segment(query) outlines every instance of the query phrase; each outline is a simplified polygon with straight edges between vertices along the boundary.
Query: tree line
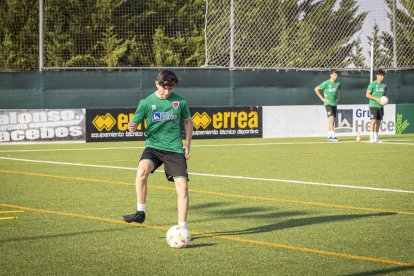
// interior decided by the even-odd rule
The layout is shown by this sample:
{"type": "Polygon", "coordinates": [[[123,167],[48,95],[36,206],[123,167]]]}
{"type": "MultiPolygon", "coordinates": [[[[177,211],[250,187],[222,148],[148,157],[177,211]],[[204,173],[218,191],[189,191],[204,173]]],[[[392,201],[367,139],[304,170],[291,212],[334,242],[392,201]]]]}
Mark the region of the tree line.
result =
{"type": "MultiPolygon", "coordinates": [[[[44,63],[47,67],[199,67],[205,64],[206,56],[204,31],[206,4],[205,0],[98,0],[46,0],[44,11],[44,63]]],[[[367,13],[358,13],[357,0],[341,0],[338,7],[337,0],[324,0],[320,1],[308,0],[255,0],[251,9],[237,10],[238,21],[235,60],[243,63],[243,67],[268,67],[271,60],[270,67],[288,68],[297,67],[319,68],[334,64],[339,68],[354,67],[358,68],[365,67],[366,62],[360,40],[354,37],[361,28],[367,13]],[[265,39],[249,40],[249,33],[261,31],[278,42],[270,47],[265,39]],[[265,59],[253,59],[266,53],[265,59]],[[274,18],[278,18],[276,25],[274,18]]],[[[39,0],[0,0],[0,71],[38,70],[39,34],[39,0]]],[[[412,67],[414,55],[414,7],[409,0],[400,0],[401,8],[397,9],[398,59],[398,67],[412,67]]],[[[393,52],[393,34],[382,31],[376,26],[373,35],[368,39],[374,44],[377,66],[391,67],[393,52]]],[[[213,51],[215,56],[228,59],[229,51],[222,43],[228,40],[229,29],[228,16],[220,16],[223,11],[210,9],[209,16],[217,15],[215,34],[218,39],[214,41],[208,41],[207,51],[213,51]]],[[[392,0],[386,0],[388,11],[392,10],[392,0]]],[[[230,2],[227,0],[212,0],[208,2],[230,2]]]]}

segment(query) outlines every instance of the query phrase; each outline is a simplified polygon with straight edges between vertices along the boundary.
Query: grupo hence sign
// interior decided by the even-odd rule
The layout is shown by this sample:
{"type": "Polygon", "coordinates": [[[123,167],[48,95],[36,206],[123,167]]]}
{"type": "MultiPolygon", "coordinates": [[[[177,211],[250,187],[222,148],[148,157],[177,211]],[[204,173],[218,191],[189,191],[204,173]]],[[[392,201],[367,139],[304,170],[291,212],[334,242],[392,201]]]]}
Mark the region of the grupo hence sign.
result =
{"type": "Polygon", "coordinates": [[[85,141],[85,109],[36,109],[34,110],[0,110],[0,142],[19,142],[60,141],[85,141]]]}

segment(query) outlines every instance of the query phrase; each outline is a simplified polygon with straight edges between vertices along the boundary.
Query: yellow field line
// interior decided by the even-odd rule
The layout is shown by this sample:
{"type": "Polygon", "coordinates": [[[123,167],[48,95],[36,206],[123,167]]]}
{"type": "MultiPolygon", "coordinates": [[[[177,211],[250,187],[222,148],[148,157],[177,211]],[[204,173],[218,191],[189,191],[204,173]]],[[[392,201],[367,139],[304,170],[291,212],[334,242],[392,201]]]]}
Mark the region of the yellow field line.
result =
{"type": "MultiPolygon", "coordinates": [[[[322,207],[326,207],[342,209],[347,209],[370,212],[380,212],[403,215],[414,215],[414,212],[408,211],[403,211],[386,209],[376,208],[371,208],[361,207],[349,205],[342,205],[338,204],[317,202],[294,200],[285,199],[281,198],[263,197],[247,195],[236,194],[232,194],[193,189],[189,189],[190,192],[200,194],[221,196],[235,198],[253,199],[254,200],[269,201],[289,203],[322,207]]],[[[101,183],[115,185],[122,185],[130,186],[135,185],[129,182],[118,181],[104,180],[99,179],[78,177],[70,176],[63,176],[39,173],[26,172],[18,171],[0,170],[0,172],[12,174],[18,174],[42,177],[47,177],[60,179],[75,180],[83,181],[88,182],[101,183]]],[[[149,188],[153,188],[163,190],[168,190],[175,191],[175,188],[171,187],[167,187],[156,185],[149,185],[149,188]]]]}
{"type": "MultiPolygon", "coordinates": [[[[245,239],[236,237],[232,237],[194,231],[190,231],[190,235],[196,235],[204,237],[210,237],[224,240],[233,241],[250,244],[260,245],[273,247],[287,249],[316,254],[325,255],[365,261],[410,267],[414,267],[414,263],[398,261],[386,259],[363,256],[337,252],[313,249],[309,248],[286,245],[272,242],[267,242],[249,239],[245,239]]],[[[0,203],[0,206],[22,209],[23,210],[49,214],[61,215],[71,217],[75,217],[94,220],[125,225],[133,226],[141,228],[152,229],[167,231],[167,227],[154,226],[138,224],[131,224],[118,220],[86,215],[58,211],[54,211],[42,209],[38,209],[4,203],[0,203]]]]}
{"type": "Polygon", "coordinates": [[[0,211],[0,214],[13,213],[22,213],[25,211],[21,210],[12,210],[10,211],[0,211]]]}
{"type": "Polygon", "coordinates": [[[0,220],[9,220],[18,219],[18,217],[0,217],[0,220]]]}
{"type": "Polygon", "coordinates": [[[71,177],[65,176],[55,175],[39,173],[25,172],[20,171],[0,170],[0,172],[8,173],[13,174],[18,174],[34,176],[43,177],[72,180],[78,180],[88,182],[92,182],[109,184],[116,185],[128,185],[130,186],[134,184],[132,184],[128,182],[116,181],[104,180],[89,178],[78,177],[70,176],[71,177]]]}

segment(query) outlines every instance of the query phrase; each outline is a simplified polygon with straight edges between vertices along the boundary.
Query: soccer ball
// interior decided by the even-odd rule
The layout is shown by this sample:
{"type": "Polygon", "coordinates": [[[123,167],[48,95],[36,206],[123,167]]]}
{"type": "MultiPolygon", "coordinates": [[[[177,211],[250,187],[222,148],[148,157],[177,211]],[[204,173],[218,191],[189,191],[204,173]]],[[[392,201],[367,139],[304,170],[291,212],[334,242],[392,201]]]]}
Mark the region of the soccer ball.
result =
{"type": "Polygon", "coordinates": [[[166,239],[168,244],[171,248],[182,248],[186,247],[189,243],[190,241],[190,237],[189,233],[187,229],[181,226],[177,225],[171,227],[168,231],[166,235],[166,239]]]}
{"type": "Polygon", "coordinates": [[[384,96],[380,97],[380,103],[381,105],[385,105],[388,104],[389,101],[387,96],[384,96]]]}

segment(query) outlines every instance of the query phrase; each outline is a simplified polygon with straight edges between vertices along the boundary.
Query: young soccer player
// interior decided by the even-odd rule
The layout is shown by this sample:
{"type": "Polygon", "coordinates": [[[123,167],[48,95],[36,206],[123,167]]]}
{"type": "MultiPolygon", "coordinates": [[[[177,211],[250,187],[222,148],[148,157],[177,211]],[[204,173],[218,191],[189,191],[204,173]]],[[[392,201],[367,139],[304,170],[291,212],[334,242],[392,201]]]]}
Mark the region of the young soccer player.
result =
{"type": "Polygon", "coordinates": [[[334,123],[337,115],[337,104],[342,95],[342,89],[341,82],[337,81],[338,75],[337,70],[331,68],[330,73],[330,79],[323,82],[321,84],[314,88],[314,91],[324,104],[327,112],[328,122],[328,141],[335,142],[339,142],[335,135],[334,123]],[[323,92],[323,97],[321,94],[321,89],[323,92]]]}
{"type": "Polygon", "coordinates": [[[380,127],[384,114],[384,109],[380,102],[380,98],[385,95],[386,96],[387,89],[387,85],[383,83],[384,78],[385,74],[385,70],[379,69],[376,73],[376,81],[371,82],[368,87],[366,92],[366,96],[369,100],[370,118],[370,143],[383,143],[379,138],[379,131],[380,127]]]}
{"type": "Polygon", "coordinates": [[[167,180],[175,183],[176,192],[178,197],[178,224],[186,228],[189,202],[189,198],[187,182],[189,182],[186,159],[190,158],[190,146],[192,137],[193,125],[191,115],[186,100],[182,97],[174,93],[173,89],[179,81],[175,73],[171,71],[165,70],[159,73],[156,79],[155,83],[157,90],[152,94],[146,98],[140,101],[133,117],[127,126],[130,132],[136,131],[137,124],[145,120],[146,124],[146,137],[145,148],[139,162],[136,178],[137,211],[132,214],[122,216],[122,220],[129,223],[134,222],[143,223],[146,216],[146,208],[147,180],[150,174],[163,164],[167,180]],[[184,121],[185,133],[185,142],[183,146],[181,135],[181,121],[184,121]]]}

